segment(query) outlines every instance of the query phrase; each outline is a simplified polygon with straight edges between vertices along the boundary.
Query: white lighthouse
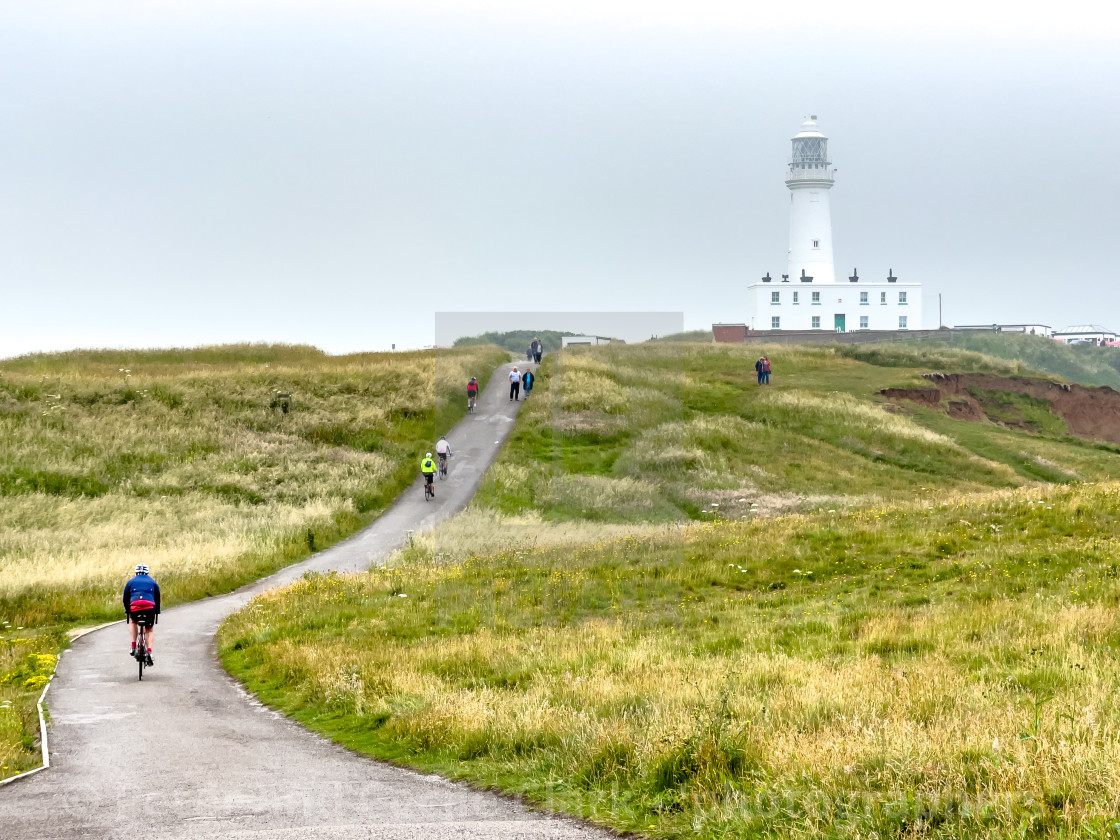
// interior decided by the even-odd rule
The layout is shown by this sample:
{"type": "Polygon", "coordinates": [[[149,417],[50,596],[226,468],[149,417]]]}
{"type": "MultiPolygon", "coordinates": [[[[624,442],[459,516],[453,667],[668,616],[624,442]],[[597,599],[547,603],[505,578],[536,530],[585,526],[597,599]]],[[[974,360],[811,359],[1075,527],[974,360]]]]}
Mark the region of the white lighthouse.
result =
{"type": "Polygon", "coordinates": [[[754,331],[803,331],[807,332],[896,331],[922,328],[922,288],[920,283],[900,282],[891,267],[879,267],[877,279],[861,278],[856,270],[838,282],[834,266],[830,200],[835,174],[828,152],[828,141],[812,116],[792,139],[792,153],[787,166],[785,183],[791,196],[789,242],[786,273],[779,279],[768,274],[747,287],[747,322],[741,326],[754,331]]]}
{"type": "Polygon", "coordinates": [[[827,150],[827,138],[819,131],[815,115],[802,124],[800,131],[792,140],[792,153],[785,182],[791,193],[789,250],[787,277],[795,283],[809,277],[816,283],[835,283],[829,192],[835,181],[827,150]]]}

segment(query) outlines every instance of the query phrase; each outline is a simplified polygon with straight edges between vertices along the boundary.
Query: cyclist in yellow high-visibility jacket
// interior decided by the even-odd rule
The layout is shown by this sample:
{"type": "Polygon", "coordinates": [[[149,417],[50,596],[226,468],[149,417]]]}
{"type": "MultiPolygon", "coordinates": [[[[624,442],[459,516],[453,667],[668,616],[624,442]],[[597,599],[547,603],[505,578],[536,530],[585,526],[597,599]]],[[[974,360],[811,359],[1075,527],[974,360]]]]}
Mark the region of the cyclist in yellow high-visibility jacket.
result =
{"type": "Polygon", "coordinates": [[[426,482],[429,486],[431,494],[434,496],[434,478],[437,468],[435,461],[432,458],[432,453],[428,452],[421,462],[421,472],[426,482]]]}

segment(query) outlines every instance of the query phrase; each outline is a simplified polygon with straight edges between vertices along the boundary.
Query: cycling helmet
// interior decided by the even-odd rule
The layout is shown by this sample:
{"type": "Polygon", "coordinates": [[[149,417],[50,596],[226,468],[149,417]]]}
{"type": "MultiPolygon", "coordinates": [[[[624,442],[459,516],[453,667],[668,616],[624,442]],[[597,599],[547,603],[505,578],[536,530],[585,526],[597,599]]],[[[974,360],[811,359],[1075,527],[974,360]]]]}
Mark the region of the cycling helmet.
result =
{"type": "Polygon", "coordinates": [[[431,458],[432,457],[432,453],[431,452],[427,452],[425,457],[427,458],[431,458]]]}
{"type": "Polygon", "coordinates": [[[144,564],[139,564],[135,566],[134,571],[137,574],[149,574],[149,567],[144,564]]]}

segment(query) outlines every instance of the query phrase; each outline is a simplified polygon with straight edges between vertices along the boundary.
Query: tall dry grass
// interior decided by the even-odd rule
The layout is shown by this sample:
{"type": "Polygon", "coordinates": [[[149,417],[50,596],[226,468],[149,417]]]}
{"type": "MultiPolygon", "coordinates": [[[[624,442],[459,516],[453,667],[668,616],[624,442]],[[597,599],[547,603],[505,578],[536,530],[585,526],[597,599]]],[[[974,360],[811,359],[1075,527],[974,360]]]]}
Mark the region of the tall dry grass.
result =
{"type": "Polygon", "coordinates": [[[115,592],[137,561],[151,565],[172,601],[217,591],[330,542],[355,527],[411,477],[411,460],[461,413],[461,393],[470,374],[484,375],[503,358],[494,347],[451,352],[328,356],[309,349],[248,347],[191,351],[78,353],[16,359],[0,363],[0,603],[1,615],[23,625],[106,615],[115,602],[115,592]],[[283,413],[276,395],[291,394],[291,411],[283,413]]]}
{"type": "Polygon", "coordinates": [[[0,778],[34,765],[38,727],[34,702],[46,678],[39,665],[63,646],[66,625],[118,618],[120,591],[136,563],[148,564],[159,581],[167,605],[227,590],[275,570],[354,531],[414,478],[420,455],[465,412],[465,383],[472,373],[483,381],[507,356],[496,348],[476,347],[455,351],[330,357],[312,348],[255,345],[188,350],[84,351],[0,360],[0,778]]]}

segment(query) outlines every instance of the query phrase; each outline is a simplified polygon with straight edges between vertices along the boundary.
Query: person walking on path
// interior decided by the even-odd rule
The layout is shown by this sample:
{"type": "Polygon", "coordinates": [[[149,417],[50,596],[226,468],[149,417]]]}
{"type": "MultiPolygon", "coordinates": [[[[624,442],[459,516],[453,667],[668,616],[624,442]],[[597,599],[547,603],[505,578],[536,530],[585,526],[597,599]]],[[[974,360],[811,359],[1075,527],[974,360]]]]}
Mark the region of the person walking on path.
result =
{"type": "Polygon", "coordinates": [[[534,361],[539,364],[541,360],[543,352],[543,346],[539,338],[535,337],[530,345],[534,361]]]}
{"type": "Polygon", "coordinates": [[[755,367],[757,379],[757,384],[762,386],[763,382],[763,359],[759,358],[756,362],[754,367],[755,367]]]}
{"type": "Polygon", "coordinates": [[[510,401],[519,400],[519,395],[521,375],[517,367],[515,365],[509,374],[510,388],[510,401]]]}
{"type": "Polygon", "coordinates": [[[528,397],[533,387],[535,380],[535,375],[531,369],[527,368],[522,377],[523,388],[524,394],[528,397]]]}
{"type": "Polygon", "coordinates": [[[765,356],[761,358],[762,366],[762,384],[770,384],[770,378],[771,366],[769,358],[765,356]]]}

